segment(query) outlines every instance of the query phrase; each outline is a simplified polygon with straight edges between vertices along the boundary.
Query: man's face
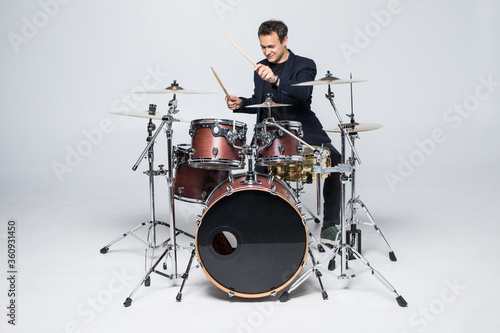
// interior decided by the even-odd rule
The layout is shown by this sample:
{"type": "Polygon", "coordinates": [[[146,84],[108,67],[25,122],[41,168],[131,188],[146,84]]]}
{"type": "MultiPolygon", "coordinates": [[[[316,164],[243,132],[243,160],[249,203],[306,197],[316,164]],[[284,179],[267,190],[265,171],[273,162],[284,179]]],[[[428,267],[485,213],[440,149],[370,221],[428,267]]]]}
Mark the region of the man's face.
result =
{"type": "Polygon", "coordinates": [[[288,40],[288,36],[284,37],[283,43],[281,43],[278,36],[276,32],[272,32],[271,35],[260,35],[259,38],[263,54],[267,58],[269,62],[274,63],[279,63],[284,61],[288,58],[283,56],[285,55],[287,42],[288,40]]]}

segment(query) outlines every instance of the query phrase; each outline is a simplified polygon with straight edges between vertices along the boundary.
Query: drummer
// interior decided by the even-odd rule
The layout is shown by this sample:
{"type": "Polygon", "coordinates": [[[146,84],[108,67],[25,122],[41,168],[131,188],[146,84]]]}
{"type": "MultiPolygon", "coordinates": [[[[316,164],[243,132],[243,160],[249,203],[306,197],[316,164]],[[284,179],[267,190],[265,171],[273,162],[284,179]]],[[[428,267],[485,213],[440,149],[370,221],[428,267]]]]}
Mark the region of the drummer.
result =
{"type": "MultiPolygon", "coordinates": [[[[277,121],[284,120],[299,121],[302,125],[304,135],[302,139],[310,145],[323,146],[329,149],[331,153],[332,166],[341,163],[341,155],[333,146],[330,139],[324,130],[322,125],[311,108],[312,94],[312,86],[292,86],[292,84],[314,80],[317,73],[315,62],[310,59],[296,55],[287,47],[288,38],[287,34],[288,28],[282,21],[270,20],[261,24],[258,31],[261,49],[266,58],[258,63],[254,69],[254,93],[251,98],[247,98],[230,95],[226,100],[228,108],[235,112],[250,113],[257,113],[257,124],[269,116],[268,109],[244,108],[248,105],[263,103],[266,97],[272,95],[273,102],[285,104],[292,104],[292,106],[277,108],[272,108],[272,117],[277,121]]],[[[325,179],[323,191],[324,203],[324,217],[320,240],[323,244],[336,245],[335,239],[339,231],[341,196],[341,181],[338,173],[334,173],[325,179]]]]}

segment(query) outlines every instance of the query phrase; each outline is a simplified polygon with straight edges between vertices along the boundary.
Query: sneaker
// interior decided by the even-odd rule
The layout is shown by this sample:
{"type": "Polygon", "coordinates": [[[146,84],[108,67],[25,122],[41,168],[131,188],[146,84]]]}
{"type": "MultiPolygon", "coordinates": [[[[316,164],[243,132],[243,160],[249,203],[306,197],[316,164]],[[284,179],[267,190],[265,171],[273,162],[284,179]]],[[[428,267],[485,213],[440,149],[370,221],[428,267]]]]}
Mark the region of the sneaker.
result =
{"type": "Polygon", "coordinates": [[[320,237],[320,241],[322,244],[335,246],[338,245],[340,238],[340,234],[338,238],[337,235],[339,233],[339,229],[335,226],[330,226],[325,229],[321,230],[320,237]]]}

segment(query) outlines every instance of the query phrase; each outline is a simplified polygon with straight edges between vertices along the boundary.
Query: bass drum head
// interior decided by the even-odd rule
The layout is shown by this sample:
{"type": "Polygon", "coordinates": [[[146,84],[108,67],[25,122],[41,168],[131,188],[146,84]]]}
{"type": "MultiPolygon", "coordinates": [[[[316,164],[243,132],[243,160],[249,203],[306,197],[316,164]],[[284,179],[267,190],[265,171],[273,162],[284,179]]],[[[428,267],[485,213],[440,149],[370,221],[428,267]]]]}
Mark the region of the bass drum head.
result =
{"type": "Polygon", "coordinates": [[[215,285],[224,291],[236,296],[252,298],[270,296],[286,287],[299,274],[307,254],[308,234],[301,215],[295,207],[282,197],[260,189],[245,189],[222,196],[207,209],[202,217],[196,236],[196,248],[199,259],[205,272],[215,285]]]}

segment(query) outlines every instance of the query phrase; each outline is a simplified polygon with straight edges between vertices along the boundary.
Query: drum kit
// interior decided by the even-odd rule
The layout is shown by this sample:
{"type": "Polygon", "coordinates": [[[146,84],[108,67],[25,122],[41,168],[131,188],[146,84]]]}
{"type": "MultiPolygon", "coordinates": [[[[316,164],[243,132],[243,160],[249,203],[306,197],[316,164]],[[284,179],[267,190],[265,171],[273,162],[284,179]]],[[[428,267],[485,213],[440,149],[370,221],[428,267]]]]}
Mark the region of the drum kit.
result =
{"type": "Polygon", "coordinates": [[[291,292],[312,275],[316,276],[320,284],[324,300],[328,298],[321,281],[322,271],[335,275],[340,279],[354,278],[359,273],[347,275],[348,261],[356,259],[395,295],[399,306],[407,306],[406,302],[394,288],[361,254],[361,235],[356,225],[362,223],[369,224],[383,237],[390,251],[390,260],[397,261],[394,253],[364,204],[356,195],[354,177],[356,163],[361,163],[353,143],[359,132],[375,130],[382,125],[356,123],[352,111],[349,123],[344,124],[333,102],[332,84],[351,84],[351,102],[352,98],[352,84],[361,80],[335,78],[328,73],[326,77],[317,81],[305,82],[296,85],[328,85],[328,97],[339,121],[339,127],[327,131],[341,134],[342,162],[332,167],[328,149],[310,145],[302,139],[302,123],[295,121],[276,121],[271,116],[271,108],[288,106],[272,102],[270,95],[263,103],[246,107],[267,109],[270,116],[254,126],[253,140],[247,142],[247,125],[241,121],[214,118],[191,120],[189,131],[191,143],[173,145],[173,124],[184,120],[174,117],[177,111],[177,94],[194,94],[205,93],[183,89],[175,80],[167,89],[142,92],[156,94],[173,94],[167,113],[160,115],[156,112],[156,105],[151,104],[148,112],[126,113],[122,115],[149,119],[147,145],[132,169],[136,171],[141,161],[147,157],[150,195],[150,221],[142,223],[114,240],[100,250],[104,255],[112,245],[128,235],[133,235],[153,250],[150,268],[123,304],[127,307],[131,305],[133,296],[142,285],[149,286],[151,273],[156,273],[169,279],[183,279],[176,300],[181,302],[183,290],[191,269],[201,267],[211,282],[231,297],[256,298],[275,296],[284,289],[279,299],[283,302],[288,300],[291,292]],[[340,174],[342,185],[341,223],[337,246],[325,249],[314,237],[306,224],[305,209],[318,224],[319,220],[301,201],[304,184],[316,182],[317,214],[321,214],[321,181],[334,172],[340,174]],[[175,200],[202,205],[203,211],[196,221],[196,235],[191,235],[176,227],[175,200]],[[157,221],[155,215],[154,176],[166,177],[169,213],[167,222],[157,221]],[[154,144],[163,127],[166,134],[167,164],[154,171],[154,144]],[[186,270],[180,274],[178,270],[178,253],[181,249],[188,251],[190,255],[186,270]],[[159,225],[168,227],[170,231],[169,239],[160,244],[156,243],[156,229],[159,225]],[[189,248],[180,247],[176,238],[181,233],[192,239],[189,248]],[[356,218],[357,204],[362,207],[370,219],[369,223],[363,222],[356,218]],[[148,227],[148,241],[141,240],[133,232],[143,227],[148,227]],[[319,260],[314,259],[312,247],[315,243],[322,256],[319,260]],[[351,182],[351,199],[346,203],[346,182],[351,182]],[[340,274],[334,274],[336,257],[340,257],[340,274]],[[255,166],[267,166],[268,174],[256,172],[255,166]],[[350,144],[351,156],[346,162],[345,142],[350,144]],[[313,266],[300,274],[309,256],[313,266]],[[154,250],[164,248],[161,255],[153,260],[154,250]],[[169,274],[156,269],[162,261],[164,271],[169,270],[169,274]],[[162,120],[158,128],[151,120],[162,120]],[[329,263],[325,270],[323,263],[329,263]]]}

